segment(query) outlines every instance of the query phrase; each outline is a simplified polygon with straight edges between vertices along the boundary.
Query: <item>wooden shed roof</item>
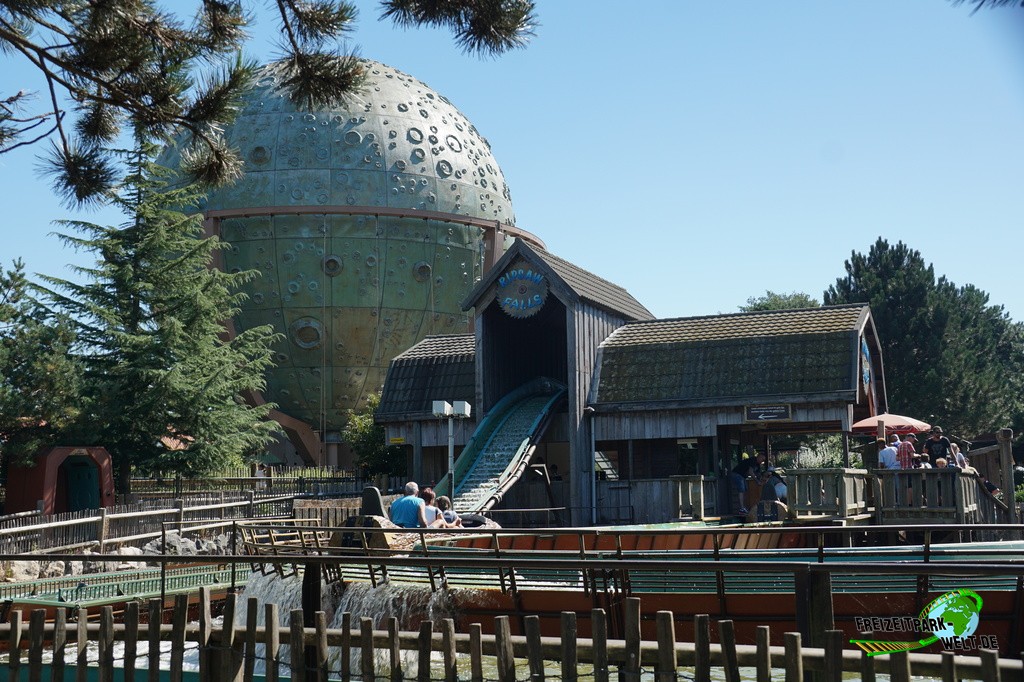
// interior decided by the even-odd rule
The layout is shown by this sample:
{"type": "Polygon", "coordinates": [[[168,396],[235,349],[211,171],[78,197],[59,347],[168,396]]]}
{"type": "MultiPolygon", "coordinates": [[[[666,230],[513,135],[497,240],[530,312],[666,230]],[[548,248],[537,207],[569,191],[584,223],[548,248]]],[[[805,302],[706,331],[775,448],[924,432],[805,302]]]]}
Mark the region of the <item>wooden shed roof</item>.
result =
{"type": "MultiPolygon", "coordinates": [[[[591,404],[709,401],[724,404],[763,398],[818,395],[821,400],[855,400],[857,395],[859,342],[863,329],[870,324],[870,311],[867,305],[854,305],[670,319],[628,323],[615,331],[600,345],[597,375],[591,391],[591,404]]],[[[870,350],[876,356],[880,352],[877,346],[870,350]]],[[[875,344],[872,328],[871,343],[875,344]]]]}
{"type": "Polygon", "coordinates": [[[389,366],[379,407],[376,413],[377,421],[393,421],[431,416],[433,399],[475,401],[475,340],[473,334],[429,336],[394,358],[389,366]]]}
{"type": "Polygon", "coordinates": [[[654,318],[652,313],[623,288],[549,252],[528,244],[522,240],[517,240],[488,273],[471,291],[463,301],[463,309],[467,310],[478,305],[482,297],[503,273],[519,259],[527,260],[549,279],[550,286],[564,296],[574,299],[581,299],[619,315],[627,320],[650,320],[654,318]]]}

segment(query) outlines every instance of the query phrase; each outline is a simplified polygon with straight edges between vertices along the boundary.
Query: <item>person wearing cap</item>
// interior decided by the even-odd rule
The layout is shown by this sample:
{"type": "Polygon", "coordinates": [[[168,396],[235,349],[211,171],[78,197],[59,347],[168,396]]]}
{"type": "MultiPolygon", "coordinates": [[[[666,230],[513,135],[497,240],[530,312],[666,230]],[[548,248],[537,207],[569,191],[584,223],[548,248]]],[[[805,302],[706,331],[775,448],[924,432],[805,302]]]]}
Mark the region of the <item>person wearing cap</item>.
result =
{"type": "Polygon", "coordinates": [[[949,459],[952,453],[951,444],[948,438],[944,437],[941,426],[934,426],[931,431],[930,436],[922,445],[922,453],[928,454],[932,460],[938,459],[940,457],[949,459]]]}
{"type": "Polygon", "coordinates": [[[916,453],[915,447],[916,441],[916,435],[912,433],[906,436],[897,449],[897,456],[898,468],[903,469],[909,469],[913,468],[913,457],[916,453]]]}
{"type": "Polygon", "coordinates": [[[902,468],[898,460],[898,436],[894,442],[886,447],[883,439],[878,439],[877,443],[881,449],[878,456],[879,468],[888,469],[886,470],[902,468]]]}

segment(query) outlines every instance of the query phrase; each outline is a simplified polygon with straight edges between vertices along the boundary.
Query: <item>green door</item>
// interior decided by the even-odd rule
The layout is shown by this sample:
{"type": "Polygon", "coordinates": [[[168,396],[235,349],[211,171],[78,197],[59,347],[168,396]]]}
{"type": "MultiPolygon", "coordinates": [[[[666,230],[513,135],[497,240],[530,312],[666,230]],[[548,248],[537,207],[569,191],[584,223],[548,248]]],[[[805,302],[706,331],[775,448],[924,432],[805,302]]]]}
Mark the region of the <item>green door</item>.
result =
{"type": "Polygon", "coordinates": [[[65,480],[67,495],[67,511],[75,511],[90,509],[96,509],[100,507],[100,496],[99,473],[96,463],[88,457],[77,456],[66,459],[61,468],[65,471],[65,480]]]}

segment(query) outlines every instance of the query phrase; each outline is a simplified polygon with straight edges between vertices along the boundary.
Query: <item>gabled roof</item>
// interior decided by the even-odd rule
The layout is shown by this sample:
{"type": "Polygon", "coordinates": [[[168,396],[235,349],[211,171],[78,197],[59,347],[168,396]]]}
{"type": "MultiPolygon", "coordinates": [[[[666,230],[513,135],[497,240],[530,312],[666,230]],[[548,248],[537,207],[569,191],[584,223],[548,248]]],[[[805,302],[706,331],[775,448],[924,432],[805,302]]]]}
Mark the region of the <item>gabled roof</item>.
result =
{"type": "Polygon", "coordinates": [[[859,340],[871,317],[867,305],[854,305],[670,319],[628,323],[612,333],[600,346],[598,365],[590,402],[596,405],[614,403],[717,401],[745,402],[752,398],[819,395],[820,399],[853,400],[857,397],[859,340]]]}
{"type": "Polygon", "coordinates": [[[618,314],[627,320],[649,320],[654,318],[653,314],[623,288],[542,249],[528,245],[524,240],[517,240],[513,245],[470,292],[463,301],[462,306],[464,310],[476,307],[480,300],[507,268],[521,258],[532,263],[540,273],[546,276],[552,289],[573,300],[584,300],[596,306],[618,314]]]}
{"type": "Polygon", "coordinates": [[[377,421],[397,421],[408,419],[432,417],[432,400],[458,400],[475,401],[475,339],[473,334],[428,336],[392,360],[385,379],[381,402],[375,414],[377,421]]]}

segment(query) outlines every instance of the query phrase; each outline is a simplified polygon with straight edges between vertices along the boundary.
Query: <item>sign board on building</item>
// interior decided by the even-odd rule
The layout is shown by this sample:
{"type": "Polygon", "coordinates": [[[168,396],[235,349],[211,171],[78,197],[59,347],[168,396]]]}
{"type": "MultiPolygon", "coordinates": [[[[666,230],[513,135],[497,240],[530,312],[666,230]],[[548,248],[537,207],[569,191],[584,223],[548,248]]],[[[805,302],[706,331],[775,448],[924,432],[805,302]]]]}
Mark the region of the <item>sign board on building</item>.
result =
{"type": "Polygon", "coordinates": [[[749,405],[745,406],[745,421],[750,422],[783,421],[792,419],[792,409],[790,404],[770,404],[768,405],[749,405]]]}
{"type": "Polygon", "coordinates": [[[390,437],[389,440],[389,444],[394,445],[402,445],[406,442],[404,437],[390,437]]]}
{"type": "Polygon", "coordinates": [[[498,279],[497,298],[500,307],[505,313],[514,318],[524,318],[534,315],[543,306],[548,294],[548,285],[545,278],[524,261],[520,261],[504,272],[498,279]]]}

